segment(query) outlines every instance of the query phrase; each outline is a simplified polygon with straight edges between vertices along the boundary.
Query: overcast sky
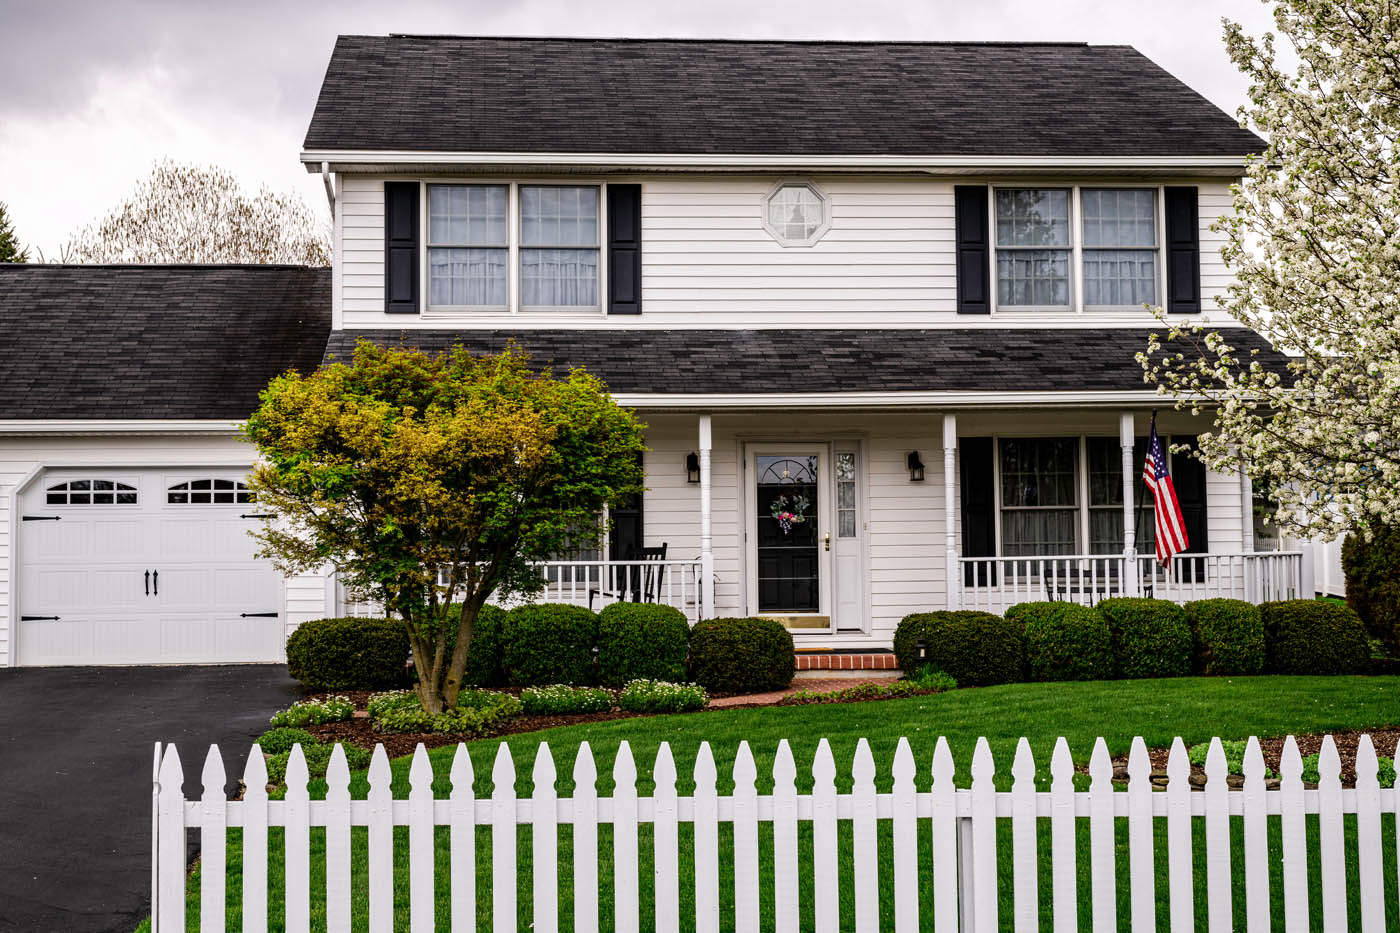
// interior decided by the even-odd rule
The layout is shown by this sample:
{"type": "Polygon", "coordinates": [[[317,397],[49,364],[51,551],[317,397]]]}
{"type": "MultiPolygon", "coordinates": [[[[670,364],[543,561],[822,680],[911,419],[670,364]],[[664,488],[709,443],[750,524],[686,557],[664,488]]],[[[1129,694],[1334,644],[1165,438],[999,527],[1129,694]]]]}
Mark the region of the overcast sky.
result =
{"type": "Polygon", "coordinates": [[[262,184],[301,193],[316,210],[327,209],[318,176],[308,176],[296,159],[336,34],[435,33],[503,35],[971,40],[1070,40],[1133,45],[1233,115],[1247,88],[1223,51],[1221,17],[1228,15],[1256,35],[1272,25],[1267,6],[1255,0],[975,0],[693,0],[614,0],[604,3],[573,0],[409,1],[227,0],[0,0],[0,191],[21,239],[53,258],[67,235],[111,209],[160,158],[225,166],[254,188],[262,184]]]}

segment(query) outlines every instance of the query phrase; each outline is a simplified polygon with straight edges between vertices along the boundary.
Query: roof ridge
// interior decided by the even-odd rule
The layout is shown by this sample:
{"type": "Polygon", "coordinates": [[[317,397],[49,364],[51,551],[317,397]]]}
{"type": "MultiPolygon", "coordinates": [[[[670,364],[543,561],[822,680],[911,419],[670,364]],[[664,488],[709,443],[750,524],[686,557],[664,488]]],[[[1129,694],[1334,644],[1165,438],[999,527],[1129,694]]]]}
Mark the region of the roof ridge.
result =
{"type": "Polygon", "coordinates": [[[1134,48],[1128,44],[1095,44],[1084,41],[1058,40],[950,40],[783,38],[739,37],[695,37],[663,36],[653,37],[597,36],[501,35],[485,35],[438,33],[391,33],[384,34],[351,33],[338,35],[338,39],[413,39],[455,41],[539,41],[581,43],[599,42],[636,44],[659,43],[770,45],[929,46],[1094,48],[1134,48]]]}

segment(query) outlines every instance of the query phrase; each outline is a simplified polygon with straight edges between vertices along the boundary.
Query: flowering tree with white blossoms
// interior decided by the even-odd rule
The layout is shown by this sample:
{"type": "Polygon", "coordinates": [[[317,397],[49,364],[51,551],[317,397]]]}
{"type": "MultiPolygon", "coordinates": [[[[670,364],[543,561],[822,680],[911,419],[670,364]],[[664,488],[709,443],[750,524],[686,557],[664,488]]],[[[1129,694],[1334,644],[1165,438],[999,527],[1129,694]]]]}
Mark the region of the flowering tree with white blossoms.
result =
{"type": "Polygon", "coordinates": [[[1165,344],[1155,335],[1139,360],[1159,393],[1176,397],[1177,408],[1217,411],[1215,429],[1200,436],[1200,457],[1217,471],[1243,468],[1279,503],[1275,521],[1296,534],[1333,538],[1353,528],[1361,531],[1400,520],[1400,151],[1400,6],[1385,0],[1280,0],[1274,12],[1276,27],[1297,60],[1296,70],[1279,63],[1273,34],[1254,39],[1226,20],[1225,41],[1233,62],[1251,79],[1250,105],[1240,111],[1243,122],[1270,141],[1266,153],[1250,161],[1242,184],[1235,189],[1234,212],[1216,225],[1228,237],[1223,256],[1236,270],[1236,280],[1220,303],[1234,320],[1268,337],[1277,349],[1292,356],[1287,375],[1271,372],[1232,347],[1227,332],[1206,332],[1199,326],[1172,328],[1165,344]]]}

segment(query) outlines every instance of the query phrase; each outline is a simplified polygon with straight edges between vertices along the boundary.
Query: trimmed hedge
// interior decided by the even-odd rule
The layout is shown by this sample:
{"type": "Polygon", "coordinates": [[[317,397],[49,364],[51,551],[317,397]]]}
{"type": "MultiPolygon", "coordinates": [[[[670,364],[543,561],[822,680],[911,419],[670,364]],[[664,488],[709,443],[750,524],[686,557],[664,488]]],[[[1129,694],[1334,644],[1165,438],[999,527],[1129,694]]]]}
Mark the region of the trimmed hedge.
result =
{"type": "MultiPolygon", "coordinates": [[[[493,605],[485,605],[478,612],[464,670],[463,684],[479,687],[499,687],[507,684],[502,661],[504,619],[507,611],[493,605]]],[[[448,622],[447,650],[449,659],[455,647],[460,620],[461,604],[454,604],[449,611],[448,622]]]]}
{"type": "Polygon", "coordinates": [[[303,622],[286,641],[287,671],[306,688],[313,691],[351,689],[377,690],[402,686],[406,677],[405,668],[409,658],[409,638],[401,623],[384,619],[357,618],[333,618],[303,622]]]}
{"type": "Polygon", "coordinates": [[[973,611],[939,611],[907,615],[897,627],[894,639],[894,650],[903,671],[908,675],[914,675],[922,663],[930,664],[950,675],[962,686],[981,686],[1021,681],[1024,672],[1025,656],[1021,627],[1014,621],[988,613],[973,611]],[[921,639],[926,643],[927,661],[919,662],[917,645],[921,639]]]}
{"type": "Polygon", "coordinates": [[[701,621],[690,631],[690,678],[711,693],[746,694],[786,689],[795,675],[795,653],[792,637],[780,623],[773,619],[755,618],[722,618],[701,621]]]}
{"type": "Polygon", "coordinates": [[[542,603],[521,606],[507,612],[504,617],[502,663],[507,682],[513,686],[526,686],[559,684],[590,685],[596,682],[592,651],[598,636],[598,615],[585,608],[575,605],[542,603]]]}
{"type": "Polygon", "coordinates": [[[1114,675],[1114,657],[1110,632],[1102,614],[1092,608],[1066,602],[1032,602],[1015,605],[1006,611],[1006,618],[1023,626],[1028,670],[1031,681],[1066,681],[1111,679],[1114,675]]]}
{"type": "Polygon", "coordinates": [[[1370,651],[1365,627],[1356,612],[1347,606],[1325,600],[1304,600],[1265,603],[1260,606],[1264,627],[1267,669],[1270,673],[1323,675],[1359,673],[1369,669],[1370,651]]]}
{"type": "Polygon", "coordinates": [[[1370,635],[1393,650],[1400,649],[1400,525],[1381,525],[1375,527],[1370,542],[1358,534],[1349,535],[1342,546],[1342,563],[1345,574],[1347,603],[1359,616],[1370,635]]]}
{"type": "Polygon", "coordinates": [[[1245,601],[1230,599],[1209,599],[1191,602],[1185,606],[1193,638],[1194,672],[1210,675],[1247,675],[1260,673],[1265,661],[1265,641],[1262,615],[1258,607],[1245,601]]]}
{"type": "Polygon", "coordinates": [[[605,607],[599,615],[598,632],[598,680],[605,685],[619,687],[638,679],[677,682],[685,680],[690,627],[683,613],[674,607],[653,603],[618,602],[605,607]]]}
{"type": "Polygon", "coordinates": [[[1097,607],[1107,622],[1112,641],[1118,676],[1127,679],[1137,678],[1185,676],[1191,674],[1193,645],[1189,620],[1183,608],[1169,601],[1143,598],[1114,598],[1101,601],[1097,607]]]}

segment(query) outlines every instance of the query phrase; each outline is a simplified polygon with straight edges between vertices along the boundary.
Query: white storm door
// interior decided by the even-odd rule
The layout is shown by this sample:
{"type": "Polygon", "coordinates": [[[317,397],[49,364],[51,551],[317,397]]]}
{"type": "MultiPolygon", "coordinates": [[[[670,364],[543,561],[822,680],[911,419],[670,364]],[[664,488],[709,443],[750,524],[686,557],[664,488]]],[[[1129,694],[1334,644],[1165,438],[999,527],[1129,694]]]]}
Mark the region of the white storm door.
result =
{"type": "Polygon", "coordinates": [[[831,598],[830,460],[830,447],[824,443],[804,444],[751,444],[746,459],[749,513],[747,560],[749,571],[749,612],[785,618],[790,626],[806,629],[829,629],[831,598]]]}

